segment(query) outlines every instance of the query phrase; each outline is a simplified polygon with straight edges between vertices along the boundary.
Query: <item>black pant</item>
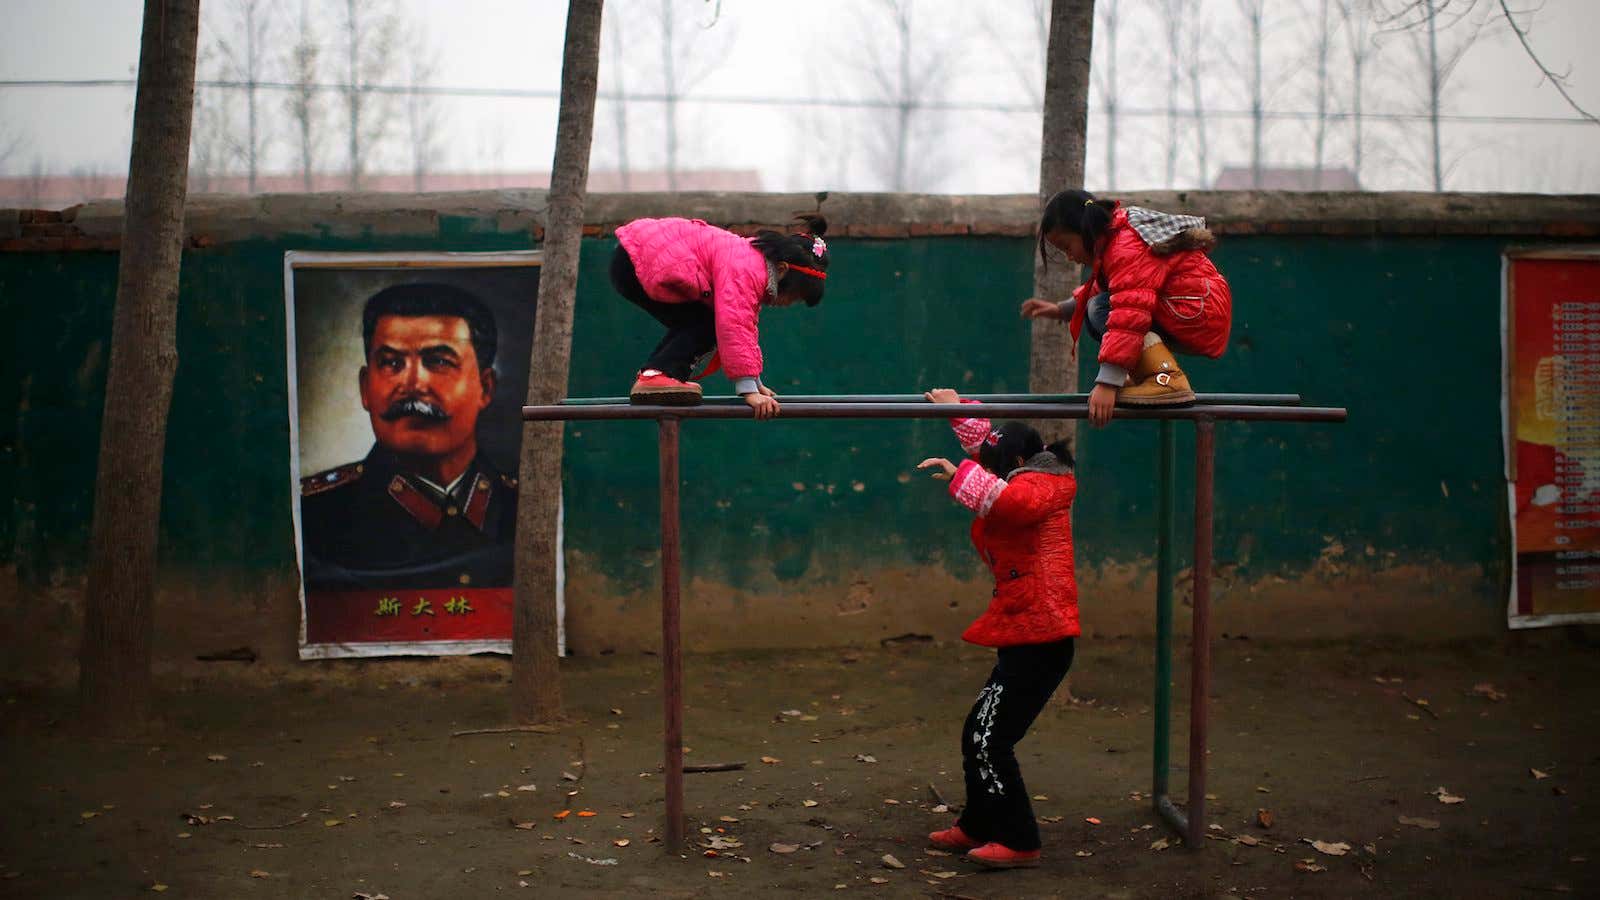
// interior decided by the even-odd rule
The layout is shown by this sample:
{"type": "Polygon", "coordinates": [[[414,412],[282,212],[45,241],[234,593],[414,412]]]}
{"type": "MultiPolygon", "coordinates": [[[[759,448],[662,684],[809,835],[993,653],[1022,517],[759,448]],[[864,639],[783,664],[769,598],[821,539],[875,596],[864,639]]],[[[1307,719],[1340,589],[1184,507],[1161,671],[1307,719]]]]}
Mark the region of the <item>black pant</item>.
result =
{"type": "Polygon", "coordinates": [[[647,296],[631,259],[620,245],[614,254],[610,268],[610,278],[615,289],[625,298],[642,309],[667,328],[667,333],[658,344],[642,368],[656,369],[680,381],[688,379],[697,360],[716,348],[714,312],[711,307],[700,302],[668,303],[655,300],[647,296]]]}
{"type": "MultiPolygon", "coordinates": [[[[1088,298],[1083,330],[1098,343],[1103,340],[1108,325],[1110,310],[1110,292],[1101,292],[1088,298]]],[[[1076,303],[1076,299],[1069,299],[1061,304],[1063,321],[1071,320],[1076,303]]],[[[1174,344],[1161,328],[1152,321],[1151,329],[1170,345],[1174,344]]]]}
{"type": "Polygon", "coordinates": [[[1074,639],[1068,638],[1053,643],[999,648],[995,666],[964,724],[961,741],[967,801],[958,824],[968,836],[981,842],[995,841],[1017,852],[1037,850],[1041,845],[1038,828],[1014,750],[1069,670],[1074,654],[1074,639]]]}

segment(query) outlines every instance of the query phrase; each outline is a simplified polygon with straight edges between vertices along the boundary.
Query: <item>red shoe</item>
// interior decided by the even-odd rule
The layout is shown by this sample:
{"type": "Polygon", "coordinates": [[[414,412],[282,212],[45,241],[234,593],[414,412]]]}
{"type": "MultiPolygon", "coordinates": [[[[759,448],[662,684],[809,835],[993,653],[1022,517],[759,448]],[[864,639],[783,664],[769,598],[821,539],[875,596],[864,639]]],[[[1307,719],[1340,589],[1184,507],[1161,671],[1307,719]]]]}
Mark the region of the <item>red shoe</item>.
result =
{"type": "Polygon", "coordinates": [[[947,829],[930,833],[928,837],[929,843],[934,847],[941,850],[952,852],[965,852],[980,846],[980,842],[967,835],[957,824],[947,829]]]}
{"type": "Polygon", "coordinates": [[[1035,867],[1040,864],[1041,852],[1037,850],[1031,851],[1016,851],[996,842],[989,842],[965,854],[967,858],[988,868],[1003,869],[1026,867],[1035,867]]]}
{"type": "Polygon", "coordinates": [[[702,390],[699,384],[680,381],[655,370],[647,369],[642,371],[630,391],[630,403],[637,405],[698,405],[702,399],[702,390]]]}

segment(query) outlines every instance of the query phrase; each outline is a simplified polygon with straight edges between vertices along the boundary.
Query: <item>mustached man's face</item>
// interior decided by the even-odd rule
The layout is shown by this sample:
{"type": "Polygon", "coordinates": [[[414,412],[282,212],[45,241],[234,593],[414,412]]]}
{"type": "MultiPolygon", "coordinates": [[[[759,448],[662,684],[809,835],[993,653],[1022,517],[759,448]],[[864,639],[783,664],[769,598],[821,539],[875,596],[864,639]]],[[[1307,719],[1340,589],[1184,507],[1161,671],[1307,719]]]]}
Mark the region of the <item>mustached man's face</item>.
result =
{"type": "Polygon", "coordinates": [[[476,453],[476,423],[481,412],[491,403],[495,382],[493,370],[480,370],[466,319],[451,316],[379,317],[359,379],[362,405],[368,412],[377,443],[405,457],[464,457],[463,464],[476,453]]]}

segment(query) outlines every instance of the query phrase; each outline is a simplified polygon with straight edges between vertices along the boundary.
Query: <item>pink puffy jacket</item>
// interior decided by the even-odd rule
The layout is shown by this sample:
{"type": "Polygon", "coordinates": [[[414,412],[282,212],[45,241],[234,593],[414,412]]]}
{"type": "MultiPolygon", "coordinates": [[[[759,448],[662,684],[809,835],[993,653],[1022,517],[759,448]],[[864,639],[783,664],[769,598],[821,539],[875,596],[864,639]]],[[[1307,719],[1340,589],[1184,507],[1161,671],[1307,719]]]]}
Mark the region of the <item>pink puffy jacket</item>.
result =
{"type": "Polygon", "coordinates": [[[749,240],[700,220],[678,218],[638,219],[617,229],[616,236],[633,263],[640,282],[649,298],[668,303],[699,302],[713,306],[718,348],[724,370],[730,379],[759,378],[763,367],[758,330],[760,307],[767,297],[768,271],[765,257],[749,240]]]}

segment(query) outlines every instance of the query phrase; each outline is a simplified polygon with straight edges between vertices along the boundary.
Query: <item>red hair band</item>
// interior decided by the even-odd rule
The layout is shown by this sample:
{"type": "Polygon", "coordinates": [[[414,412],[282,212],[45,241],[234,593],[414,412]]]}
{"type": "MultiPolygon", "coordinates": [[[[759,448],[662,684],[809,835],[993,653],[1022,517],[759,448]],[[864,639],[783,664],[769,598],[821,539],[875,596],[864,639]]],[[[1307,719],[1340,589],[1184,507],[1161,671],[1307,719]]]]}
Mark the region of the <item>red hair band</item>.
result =
{"type": "Polygon", "coordinates": [[[793,264],[788,265],[789,270],[798,272],[812,276],[819,279],[825,280],[827,276],[825,272],[821,270],[793,264]]]}

